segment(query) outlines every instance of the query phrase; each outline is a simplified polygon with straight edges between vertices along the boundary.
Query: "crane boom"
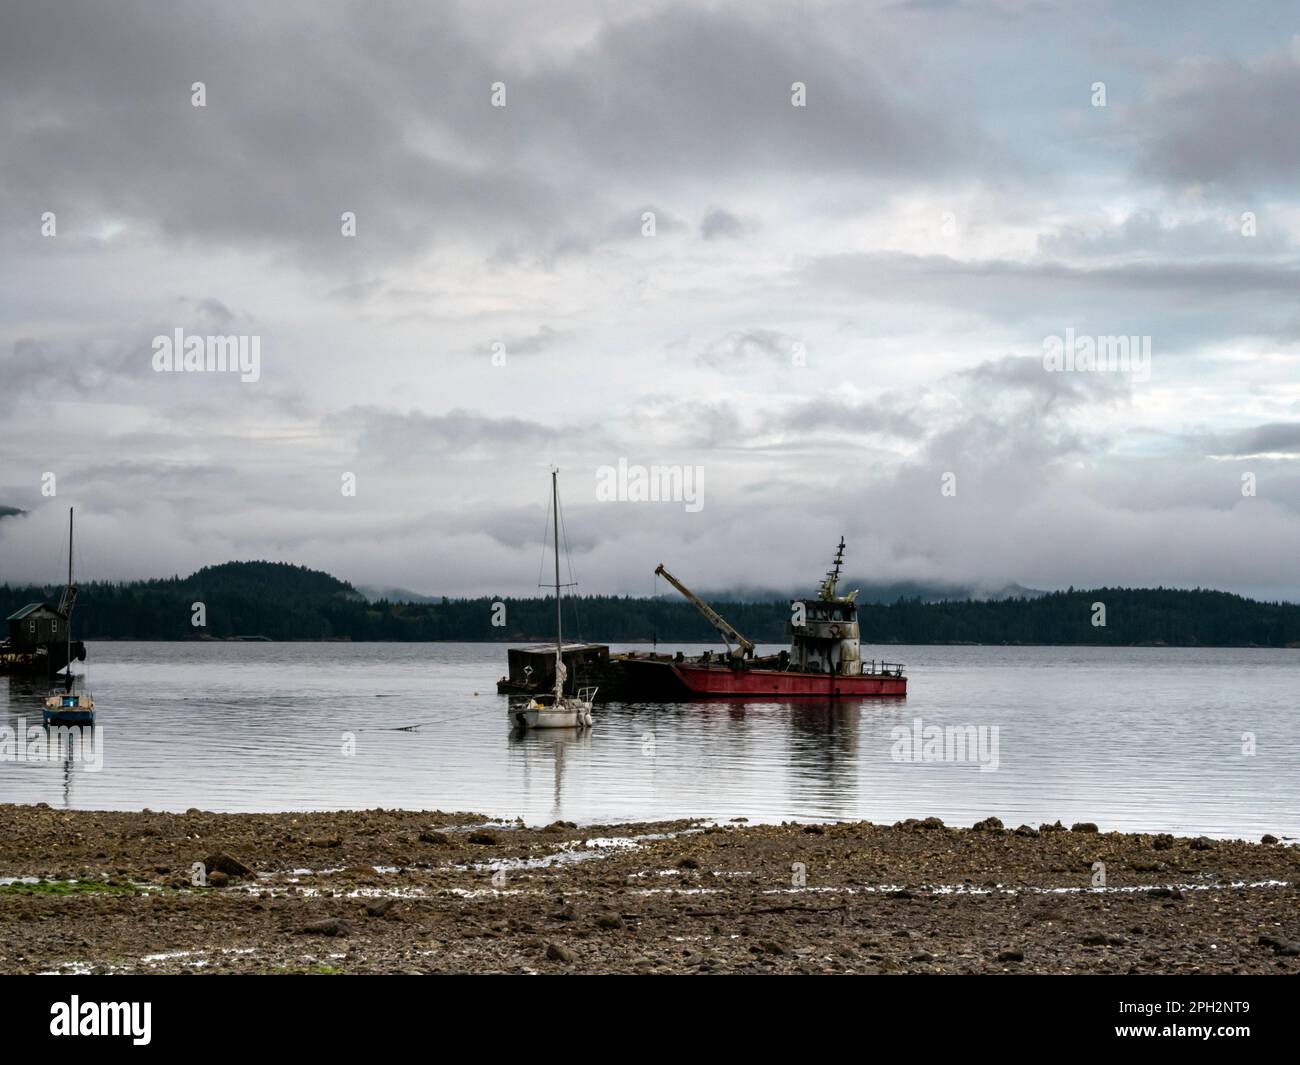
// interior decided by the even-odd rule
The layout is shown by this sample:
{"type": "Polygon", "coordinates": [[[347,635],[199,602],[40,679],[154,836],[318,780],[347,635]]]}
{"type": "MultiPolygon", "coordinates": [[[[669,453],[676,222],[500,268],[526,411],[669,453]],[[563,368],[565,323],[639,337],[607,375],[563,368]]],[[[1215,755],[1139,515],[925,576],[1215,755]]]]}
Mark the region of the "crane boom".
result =
{"type": "Polygon", "coordinates": [[[693,593],[667,570],[661,562],[655,571],[656,575],[661,575],[703,614],[706,618],[719,632],[728,646],[729,657],[751,656],[756,646],[741,634],[705,602],[693,593]],[[740,650],[733,650],[730,645],[734,641],[740,650]]]}

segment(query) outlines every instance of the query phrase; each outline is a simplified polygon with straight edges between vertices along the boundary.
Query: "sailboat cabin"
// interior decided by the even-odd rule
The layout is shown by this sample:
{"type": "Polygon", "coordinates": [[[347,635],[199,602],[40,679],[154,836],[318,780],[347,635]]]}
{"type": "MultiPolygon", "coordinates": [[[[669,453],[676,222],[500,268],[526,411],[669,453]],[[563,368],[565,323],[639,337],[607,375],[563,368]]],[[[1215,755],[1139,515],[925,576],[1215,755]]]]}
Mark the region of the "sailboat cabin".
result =
{"type": "Polygon", "coordinates": [[[67,640],[67,619],[62,613],[48,603],[33,603],[27,605],[8,617],[9,640],[12,647],[27,647],[67,640]]]}

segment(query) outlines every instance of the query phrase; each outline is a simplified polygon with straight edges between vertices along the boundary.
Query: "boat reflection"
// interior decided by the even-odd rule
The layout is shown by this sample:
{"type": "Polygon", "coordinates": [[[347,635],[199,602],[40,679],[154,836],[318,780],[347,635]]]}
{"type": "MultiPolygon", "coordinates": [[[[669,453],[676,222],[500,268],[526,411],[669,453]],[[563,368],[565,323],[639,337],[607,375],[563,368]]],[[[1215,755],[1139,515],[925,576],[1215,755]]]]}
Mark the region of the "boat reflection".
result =
{"type": "Polygon", "coordinates": [[[514,728],[508,735],[510,761],[520,763],[525,791],[530,794],[535,787],[540,789],[549,769],[552,780],[552,797],[551,820],[561,820],[563,815],[563,792],[567,757],[591,746],[595,729],[576,730],[558,729],[541,730],[514,728]]]}
{"type": "Polygon", "coordinates": [[[20,761],[26,766],[34,768],[44,767],[47,772],[59,771],[60,777],[61,809],[73,809],[73,798],[74,766],[80,766],[80,772],[97,772],[103,765],[102,731],[94,726],[47,724],[43,716],[46,688],[37,677],[9,675],[7,712],[0,721],[0,743],[11,752],[5,759],[20,761]]]}

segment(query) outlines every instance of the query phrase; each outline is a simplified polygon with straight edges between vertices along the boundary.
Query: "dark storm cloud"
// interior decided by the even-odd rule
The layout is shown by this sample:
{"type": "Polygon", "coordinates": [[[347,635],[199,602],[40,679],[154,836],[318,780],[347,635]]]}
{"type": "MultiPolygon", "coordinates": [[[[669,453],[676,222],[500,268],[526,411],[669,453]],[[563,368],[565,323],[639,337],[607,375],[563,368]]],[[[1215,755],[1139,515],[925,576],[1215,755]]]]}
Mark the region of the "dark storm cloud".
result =
{"type": "MultiPolygon", "coordinates": [[[[1264,190],[1293,189],[1300,158],[1300,52],[1292,38],[1290,46],[1253,60],[1200,56],[1183,60],[1158,79],[1131,116],[1145,171],[1170,184],[1219,186],[1248,196],[1264,190]]],[[[1292,19],[1291,34],[1298,29],[1292,19]]]]}
{"type": "Polygon", "coordinates": [[[1070,417],[1075,407],[1093,406],[1097,394],[1115,399],[1124,393],[1124,383],[1107,379],[1118,375],[1045,373],[1040,360],[1028,357],[1005,357],[956,374],[940,384],[947,384],[961,403],[956,415],[932,427],[921,451],[910,464],[913,472],[956,471],[968,494],[976,494],[987,503],[994,500],[1022,505],[1032,497],[1059,463],[1083,453],[1102,454],[1107,448],[1107,432],[1088,428],[1070,417]],[[1088,378],[1088,383],[1060,380],[1073,377],[1088,378]]]}
{"type": "Polygon", "coordinates": [[[1152,336],[1156,357],[1180,349],[1197,349],[1212,341],[1245,335],[1284,338],[1294,322],[1296,293],[1300,292],[1300,267],[1295,260],[1134,261],[1082,266],[1062,261],[1027,261],[1007,259],[960,260],[946,256],[879,252],[827,256],[811,260],[804,269],[811,287],[857,293],[860,298],[884,304],[920,304],[951,315],[975,314],[1008,330],[1042,330],[1058,336],[1067,325],[1084,334],[1152,336]]]}
{"type": "Polygon", "coordinates": [[[374,407],[352,407],[326,417],[322,426],[329,435],[354,441],[358,455],[372,458],[401,460],[413,457],[443,456],[448,458],[480,448],[527,450],[552,443],[560,432],[560,428],[519,417],[491,417],[464,410],[434,416],[414,409],[403,413],[374,407]]]}
{"type": "Polygon", "coordinates": [[[710,240],[743,236],[750,229],[742,219],[722,209],[718,208],[708,212],[701,223],[701,236],[706,240],[710,240]]]}
{"type": "Polygon", "coordinates": [[[307,29],[298,10],[241,5],[179,5],[162,18],[151,4],[22,5],[8,12],[0,46],[0,86],[7,224],[25,230],[44,209],[58,212],[65,232],[83,231],[105,217],[154,228],[166,238],[310,251],[314,269],[347,269],[383,250],[390,256],[435,247],[446,237],[489,237],[507,247],[588,250],[593,206],[609,215],[632,211],[646,193],[698,174],[737,176],[779,161],[797,171],[927,179],[972,156],[980,137],[937,102],[895,92],[892,74],[905,69],[902,57],[825,47],[796,19],[679,7],[607,24],[583,47],[531,69],[508,63],[464,31],[466,11],[390,4],[312,5],[307,29]],[[339,236],[341,211],[356,211],[359,240],[350,243],[339,236]],[[791,83],[809,83],[808,107],[790,106],[791,83]],[[500,80],[507,86],[507,107],[490,106],[490,86],[500,80]],[[208,106],[192,108],[190,85],[205,82],[208,106]],[[609,192],[614,179],[637,198],[619,203],[609,192]]]}
{"type": "Polygon", "coordinates": [[[308,29],[288,11],[234,6],[188,5],[164,20],[150,4],[25,5],[8,13],[0,45],[0,91],[4,95],[8,216],[56,209],[69,230],[105,215],[154,227],[168,238],[340,250],[340,212],[357,211],[359,233],[369,228],[376,244],[394,251],[420,248],[445,233],[492,225],[504,214],[520,222],[560,217],[561,200],[543,179],[525,174],[508,156],[474,167],[455,149],[440,157],[414,146],[412,134],[452,105],[444,79],[473,78],[465,88],[487,104],[484,60],[461,39],[454,22],[410,14],[412,47],[403,66],[391,67],[388,56],[365,52],[367,36],[379,33],[397,9],[331,5],[312,10],[308,29]],[[191,83],[206,83],[207,107],[191,107],[191,83]]]}
{"type": "Polygon", "coordinates": [[[1051,372],[1045,371],[1042,358],[1009,355],[997,360],[986,361],[968,370],[960,371],[956,378],[970,385],[985,399],[992,402],[1011,393],[1025,393],[1039,401],[1044,409],[1109,403],[1128,398],[1130,387],[1125,375],[1051,372]]]}
{"type": "Polygon", "coordinates": [[[607,25],[589,48],[579,51],[571,62],[522,81],[527,118],[550,117],[555,156],[601,146],[595,165],[603,171],[676,177],[697,172],[732,174],[779,161],[796,172],[834,170],[868,176],[909,173],[929,178],[974,154],[983,144],[977,131],[954,117],[940,99],[917,100],[895,90],[921,56],[891,56],[881,40],[848,50],[814,34],[810,21],[757,8],[747,17],[743,8],[704,11],[682,6],[607,25]],[[807,107],[791,107],[791,86],[796,81],[808,85],[807,107]]]}
{"type": "Polygon", "coordinates": [[[887,395],[877,400],[851,400],[831,398],[819,398],[792,405],[777,423],[787,431],[814,436],[830,431],[857,435],[880,434],[914,441],[924,437],[925,431],[905,396],[887,395]]]}
{"type": "Polygon", "coordinates": [[[1069,300],[1081,295],[1102,296],[1179,294],[1226,300],[1240,296],[1279,297],[1300,292],[1300,267],[1293,262],[1278,264],[1246,261],[1199,263],[1160,262],[1081,267],[1058,261],[979,260],[965,261],[938,255],[922,256],[888,252],[830,256],[811,262],[807,271],[817,281],[856,288],[865,295],[892,298],[901,294],[921,301],[956,306],[1001,308],[1005,300],[1029,295],[1069,300]]]}
{"type": "Polygon", "coordinates": [[[11,411],[26,401],[48,401],[61,396],[94,397],[102,394],[102,390],[119,382],[127,375],[137,376],[148,370],[150,353],[149,340],[142,335],[138,343],[79,341],[56,343],[30,337],[16,339],[6,351],[0,350],[0,410],[11,411]]]}
{"type": "MultiPolygon", "coordinates": [[[[29,336],[16,338],[6,350],[0,346],[0,411],[14,412],[27,402],[44,402],[72,396],[91,402],[106,403],[142,398],[146,394],[162,397],[161,417],[192,413],[215,399],[214,392],[228,396],[241,386],[237,374],[183,374],[155,373],[152,363],[156,336],[172,337],[176,329],[199,336],[257,334],[257,321],[234,311],[218,298],[181,296],[172,301],[175,312],[169,319],[159,318],[150,323],[93,330],[74,337],[51,340],[29,336]]],[[[249,406],[287,403],[292,410],[293,398],[273,386],[243,397],[249,406]]]]}
{"type": "Polygon", "coordinates": [[[1285,423],[1270,423],[1243,430],[1227,438],[1215,437],[1201,442],[1201,446],[1220,456],[1234,456],[1243,457],[1275,453],[1300,455],[1300,421],[1285,423]]]}

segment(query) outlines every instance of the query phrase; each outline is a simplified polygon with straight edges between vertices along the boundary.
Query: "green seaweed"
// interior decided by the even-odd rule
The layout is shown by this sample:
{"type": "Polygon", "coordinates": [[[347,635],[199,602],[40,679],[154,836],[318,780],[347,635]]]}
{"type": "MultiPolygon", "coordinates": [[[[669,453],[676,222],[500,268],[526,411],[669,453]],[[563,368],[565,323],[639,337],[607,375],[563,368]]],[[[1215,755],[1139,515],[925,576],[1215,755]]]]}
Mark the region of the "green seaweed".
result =
{"type": "Polygon", "coordinates": [[[65,897],[89,894],[106,894],[115,895],[136,894],[140,892],[139,888],[130,885],[110,884],[103,881],[81,879],[72,881],[52,880],[44,880],[32,883],[28,882],[17,882],[0,886],[0,896],[7,895],[49,897],[65,897]]]}

